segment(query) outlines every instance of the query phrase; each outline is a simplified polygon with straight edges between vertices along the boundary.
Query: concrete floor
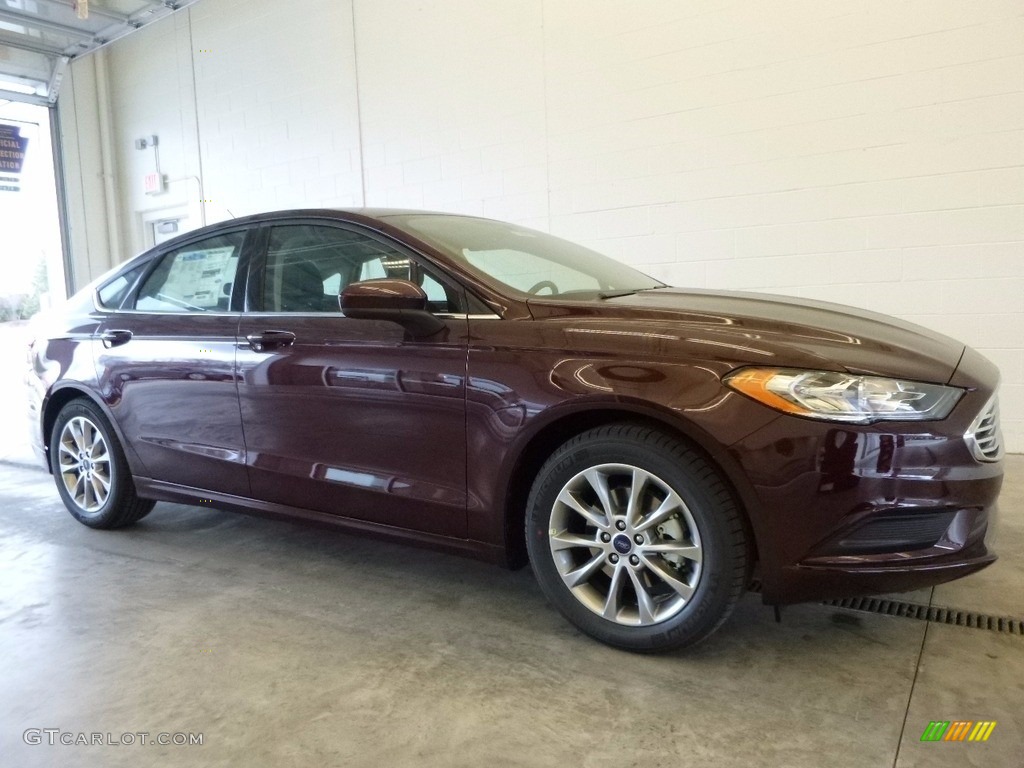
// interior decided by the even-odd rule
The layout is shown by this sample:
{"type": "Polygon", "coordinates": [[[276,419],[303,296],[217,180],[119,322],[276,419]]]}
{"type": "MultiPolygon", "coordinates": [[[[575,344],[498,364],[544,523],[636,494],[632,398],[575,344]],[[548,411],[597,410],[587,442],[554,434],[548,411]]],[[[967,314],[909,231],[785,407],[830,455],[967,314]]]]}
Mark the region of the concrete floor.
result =
{"type": "MultiPolygon", "coordinates": [[[[161,504],[139,526],[119,532],[94,532],[72,521],[45,473],[6,465],[0,469],[0,758],[3,766],[474,766],[761,766],[810,767],[1017,766],[1024,747],[1024,638],[809,605],[787,608],[782,625],[750,594],[716,636],[690,653],[647,658],[610,650],[579,634],[546,604],[528,570],[512,573],[479,563],[344,535],[205,509],[161,504]],[[29,746],[21,738],[26,728],[57,728],[67,733],[202,732],[203,746],[29,746]],[[988,743],[920,743],[929,720],[997,720],[988,743]]],[[[1024,457],[1009,458],[998,564],[979,575],[913,596],[936,604],[1024,617],[1024,457]]]]}

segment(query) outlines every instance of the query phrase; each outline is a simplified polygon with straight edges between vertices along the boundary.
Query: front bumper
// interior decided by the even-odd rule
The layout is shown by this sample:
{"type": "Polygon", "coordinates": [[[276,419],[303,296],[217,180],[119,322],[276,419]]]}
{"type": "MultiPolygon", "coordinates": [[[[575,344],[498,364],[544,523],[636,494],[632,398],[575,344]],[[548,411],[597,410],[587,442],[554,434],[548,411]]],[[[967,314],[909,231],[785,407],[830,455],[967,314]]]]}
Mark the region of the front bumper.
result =
{"type": "Polygon", "coordinates": [[[966,576],[985,568],[997,559],[991,546],[990,535],[994,530],[995,506],[985,509],[965,509],[954,512],[954,521],[934,545],[916,549],[893,549],[889,552],[830,558],[808,558],[800,563],[783,568],[779,576],[778,591],[786,597],[781,602],[796,602],[817,599],[850,597],[881,593],[909,591],[933,586],[966,576]],[[971,533],[966,540],[958,540],[958,533],[968,529],[971,533]]]}
{"type": "Polygon", "coordinates": [[[904,591],[936,585],[974,573],[996,560],[991,544],[1003,471],[1002,461],[979,461],[968,436],[972,423],[989,403],[999,376],[993,365],[969,349],[951,382],[968,390],[950,416],[943,421],[912,424],[883,423],[861,427],[817,422],[796,417],[781,417],[730,447],[730,454],[740,464],[753,487],[752,517],[757,517],[758,545],[764,601],[776,604],[904,591]]]}

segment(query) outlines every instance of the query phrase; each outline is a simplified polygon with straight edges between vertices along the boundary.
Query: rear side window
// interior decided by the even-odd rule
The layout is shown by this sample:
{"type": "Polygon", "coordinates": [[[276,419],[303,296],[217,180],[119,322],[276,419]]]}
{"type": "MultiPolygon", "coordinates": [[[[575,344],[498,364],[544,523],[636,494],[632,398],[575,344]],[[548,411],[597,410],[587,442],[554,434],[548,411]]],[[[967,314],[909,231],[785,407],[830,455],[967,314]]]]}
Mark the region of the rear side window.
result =
{"type": "Polygon", "coordinates": [[[241,248],[245,232],[236,232],[195,242],[166,254],[140,287],[135,308],[142,311],[173,312],[203,312],[228,310],[241,248]]]}
{"type": "Polygon", "coordinates": [[[113,279],[98,289],[97,293],[100,305],[105,308],[114,310],[119,309],[142,273],[148,265],[148,262],[139,265],[113,279]]]}

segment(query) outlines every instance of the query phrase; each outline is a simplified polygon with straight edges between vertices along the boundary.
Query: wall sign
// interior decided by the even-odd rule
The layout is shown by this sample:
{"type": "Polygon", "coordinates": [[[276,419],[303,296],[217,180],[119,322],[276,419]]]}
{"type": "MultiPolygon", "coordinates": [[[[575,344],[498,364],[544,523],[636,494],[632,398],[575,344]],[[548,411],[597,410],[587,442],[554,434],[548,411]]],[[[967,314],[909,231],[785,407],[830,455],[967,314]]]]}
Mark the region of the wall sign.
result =
{"type": "Polygon", "coordinates": [[[20,191],[20,178],[26,153],[28,138],[20,136],[20,130],[18,126],[0,123],[0,192],[6,191],[15,192],[20,191]]]}

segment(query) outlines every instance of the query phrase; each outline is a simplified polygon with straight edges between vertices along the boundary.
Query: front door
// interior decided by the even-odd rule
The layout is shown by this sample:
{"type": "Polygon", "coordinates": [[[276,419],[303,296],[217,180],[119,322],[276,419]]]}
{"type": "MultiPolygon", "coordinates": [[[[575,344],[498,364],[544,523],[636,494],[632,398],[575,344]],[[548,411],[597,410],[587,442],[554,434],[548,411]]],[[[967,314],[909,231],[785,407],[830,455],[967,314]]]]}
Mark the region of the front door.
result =
{"type": "Polygon", "coordinates": [[[338,225],[299,222],[274,226],[264,233],[265,252],[253,262],[248,297],[253,309],[243,315],[239,330],[239,394],[253,497],[365,521],[451,536],[466,535],[465,381],[467,354],[467,322],[457,290],[432,276],[413,257],[385,239],[338,225]],[[428,340],[414,340],[395,322],[346,318],[339,309],[338,294],[349,282],[383,276],[411,279],[423,285],[447,328],[428,340]]]}

